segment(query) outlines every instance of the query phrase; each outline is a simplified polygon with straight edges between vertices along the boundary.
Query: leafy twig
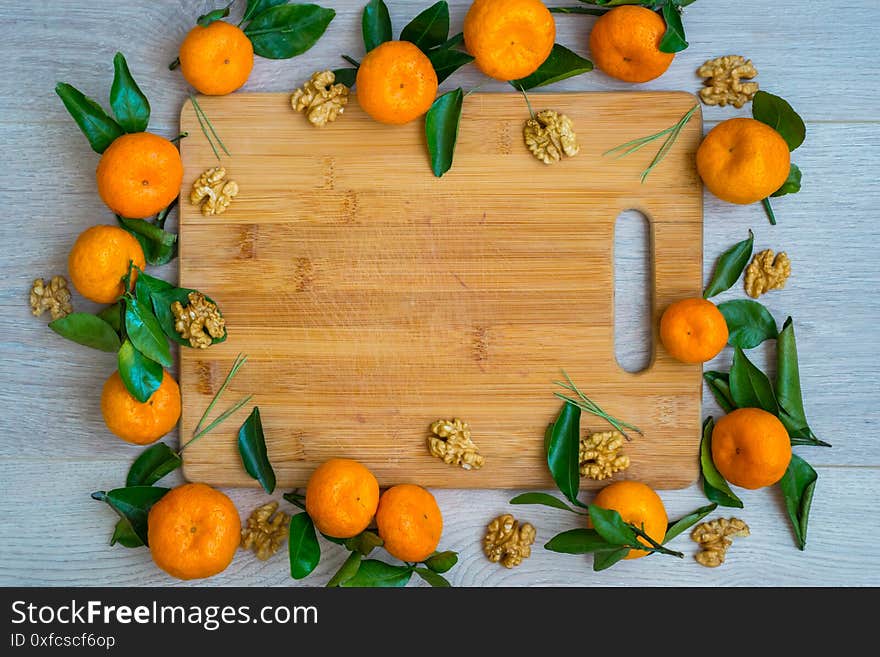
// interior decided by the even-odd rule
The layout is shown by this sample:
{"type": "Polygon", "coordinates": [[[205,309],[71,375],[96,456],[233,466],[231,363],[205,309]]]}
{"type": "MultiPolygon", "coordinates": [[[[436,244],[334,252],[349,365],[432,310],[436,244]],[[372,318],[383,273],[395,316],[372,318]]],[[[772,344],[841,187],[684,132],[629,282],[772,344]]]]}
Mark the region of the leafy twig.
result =
{"type": "Polygon", "coordinates": [[[666,135],[666,139],[649,165],[641,174],[641,182],[644,183],[650,173],[660,164],[674,144],[683,129],[700,106],[695,105],[675,124],[659,132],[627,142],[606,151],[603,155],[607,156],[614,154],[619,158],[627,156],[637,151],[646,145],[666,135]]]}

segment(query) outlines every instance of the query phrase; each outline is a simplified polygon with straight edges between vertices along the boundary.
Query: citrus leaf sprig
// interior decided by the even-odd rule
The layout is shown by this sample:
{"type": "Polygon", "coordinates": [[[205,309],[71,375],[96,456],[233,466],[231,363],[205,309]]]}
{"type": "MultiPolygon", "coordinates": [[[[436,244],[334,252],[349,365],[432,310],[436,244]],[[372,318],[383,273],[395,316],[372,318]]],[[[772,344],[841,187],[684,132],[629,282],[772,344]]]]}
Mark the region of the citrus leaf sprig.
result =
{"type": "Polygon", "coordinates": [[[148,126],[150,115],[150,106],[146,97],[140,89],[131,74],[123,53],[117,52],[114,58],[114,76],[111,87],[110,102],[115,118],[111,117],[98,102],[86,96],[70,84],[61,82],[56,85],[55,90],[67,110],[87,139],[92,149],[101,155],[116,138],[126,133],[143,132],[148,126]]]}
{"type": "Polygon", "coordinates": [[[564,14],[582,14],[600,16],[616,6],[627,5],[636,5],[644,7],[656,12],[662,17],[666,25],[666,30],[658,46],[660,51],[668,53],[675,53],[685,50],[689,45],[686,39],[681,17],[682,9],[697,0],[577,0],[584,5],[592,5],[593,7],[574,6],[550,8],[550,12],[564,14]]]}
{"type": "MultiPolygon", "coordinates": [[[[436,552],[420,563],[391,564],[381,560],[367,558],[374,550],[383,546],[384,542],[375,531],[367,529],[351,538],[341,539],[322,534],[326,540],[342,547],[351,553],[327,583],[326,587],[405,587],[414,573],[433,587],[449,587],[450,583],[442,576],[458,562],[457,552],[451,551],[436,552]]],[[[283,495],[284,499],[303,510],[291,519],[289,530],[289,558],[291,577],[298,580],[306,577],[312,573],[320,561],[321,550],[314,524],[305,509],[305,496],[293,491],[283,495]]]]}
{"type": "Polygon", "coordinates": [[[510,81],[510,85],[523,92],[527,90],[544,86],[588,72],[593,71],[593,62],[579,55],[558,43],[553,46],[550,54],[534,73],[524,78],[510,81]]]}
{"type": "MultiPolygon", "coordinates": [[[[802,119],[785,99],[762,90],[756,93],[752,101],[752,110],[753,118],[769,126],[778,132],[786,142],[791,153],[805,141],[806,128],[802,119]]],[[[798,193],[801,189],[802,173],[796,164],[791,162],[788,178],[777,191],[761,201],[763,207],[771,224],[775,225],[777,221],[769,198],[798,193]]]]}

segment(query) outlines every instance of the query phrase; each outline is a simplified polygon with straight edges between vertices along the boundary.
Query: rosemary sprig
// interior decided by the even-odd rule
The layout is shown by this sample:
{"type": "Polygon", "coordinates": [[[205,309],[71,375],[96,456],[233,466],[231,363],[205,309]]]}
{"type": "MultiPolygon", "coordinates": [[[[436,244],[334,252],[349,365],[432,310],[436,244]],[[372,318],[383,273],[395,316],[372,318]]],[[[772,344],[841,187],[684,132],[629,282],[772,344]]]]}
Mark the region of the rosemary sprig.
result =
{"type": "Polygon", "coordinates": [[[218,161],[221,159],[216,144],[218,144],[222,150],[227,156],[231,156],[221,139],[214,128],[210,120],[202,109],[194,95],[190,94],[189,96],[196,114],[197,119],[200,125],[202,131],[209,143],[218,161]]]}
{"type": "Polygon", "coordinates": [[[683,129],[698,109],[699,105],[695,105],[675,124],[659,132],[627,142],[606,151],[603,155],[608,156],[614,154],[619,158],[630,155],[650,143],[665,136],[666,139],[649,165],[641,174],[641,182],[644,183],[650,173],[660,164],[674,144],[683,129]]]}
{"type": "Polygon", "coordinates": [[[640,435],[643,435],[642,430],[631,424],[618,419],[610,415],[583,393],[573,382],[567,373],[563,369],[563,374],[568,382],[554,381],[554,383],[571,392],[576,394],[578,398],[572,398],[558,391],[554,393],[555,396],[578,407],[583,411],[601,418],[608,422],[628,440],[630,440],[630,436],[626,433],[625,428],[635,431],[640,435]]]}
{"type": "Polygon", "coordinates": [[[194,442],[214,429],[248,402],[252,399],[253,395],[249,395],[241,400],[225,411],[209,424],[203,428],[201,428],[210,413],[233,378],[241,367],[247,360],[247,356],[239,354],[236,358],[232,366],[223,383],[216,393],[203,414],[193,432],[192,438],[179,448],[178,454],[182,454],[185,449],[194,442]]]}

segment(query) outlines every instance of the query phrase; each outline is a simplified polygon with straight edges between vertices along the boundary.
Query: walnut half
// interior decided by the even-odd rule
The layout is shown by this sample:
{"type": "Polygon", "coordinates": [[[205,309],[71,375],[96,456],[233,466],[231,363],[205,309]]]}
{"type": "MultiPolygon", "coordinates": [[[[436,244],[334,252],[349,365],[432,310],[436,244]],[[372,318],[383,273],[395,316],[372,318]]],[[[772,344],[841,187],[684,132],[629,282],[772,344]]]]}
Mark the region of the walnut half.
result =
{"type": "Polygon", "coordinates": [[[630,458],[620,452],[624,443],[624,436],[617,431],[594,432],[587,436],[581,437],[579,447],[579,471],[582,476],[595,480],[603,480],[611,477],[614,473],[626,470],[630,465],[630,458]]]}
{"type": "Polygon", "coordinates": [[[759,88],[758,82],[742,82],[742,78],[749,79],[756,77],[758,73],[751,61],[737,55],[729,55],[706,61],[697,71],[698,75],[705,78],[704,86],[699,93],[702,100],[706,105],[715,105],[724,106],[731,104],[737,108],[741,108],[746,102],[751,101],[759,88]]]}
{"type": "Polygon", "coordinates": [[[71,295],[66,279],[61,276],[53,276],[48,283],[41,278],[35,279],[29,294],[29,298],[32,314],[36,317],[41,316],[47,309],[50,313],[52,320],[56,320],[65,317],[72,312],[71,295]]]}
{"type": "Polygon", "coordinates": [[[534,157],[546,164],[552,164],[561,160],[563,156],[574,157],[579,153],[579,146],[571,119],[564,114],[560,114],[552,110],[544,110],[526,121],[523,131],[524,140],[527,147],[534,157]]]}
{"type": "Polygon", "coordinates": [[[479,449],[471,438],[471,432],[468,423],[457,417],[452,420],[438,420],[430,425],[430,434],[427,441],[429,451],[431,455],[440,458],[447,464],[458,465],[466,470],[482,468],[485,458],[479,453],[479,449]]]}
{"type": "Polygon", "coordinates": [[[721,518],[697,525],[691,532],[691,538],[699,545],[700,550],[695,556],[696,561],[706,567],[718,567],[724,562],[727,550],[732,543],[732,537],[746,537],[750,535],[749,526],[743,521],[735,517],[729,519],[721,518]]]}
{"type": "Polygon", "coordinates": [[[192,185],[190,201],[193,205],[200,205],[201,212],[204,216],[219,215],[226,211],[232,200],[239,192],[238,184],[234,181],[227,179],[227,170],[223,167],[212,167],[203,172],[192,185]]]}
{"type": "Polygon", "coordinates": [[[491,562],[498,563],[507,568],[512,568],[521,564],[523,560],[529,557],[531,553],[531,547],[536,537],[536,530],[531,524],[527,523],[520,524],[510,513],[496,517],[488,526],[483,542],[484,552],[491,562]]]}
{"type": "Polygon", "coordinates": [[[171,310],[175,320],[175,330],[180,334],[182,338],[188,340],[192,347],[205,349],[213,343],[213,339],[222,338],[225,334],[225,321],[216,305],[208,300],[203,294],[194,291],[188,294],[189,305],[184,306],[178,301],[171,303],[171,310]]]}
{"type": "Polygon", "coordinates": [[[786,280],[791,274],[791,263],[786,253],[781,252],[774,256],[773,250],[767,249],[756,254],[746,269],[744,280],[745,290],[750,297],[757,298],[771,290],[784,288],[786,280]]]}
{"type": "Polygon", "coordinates": [[[276,512],[278,508],[278,502],[271,502],[254,509],[241,531],[241,548],[246,550],[250,549],[254,551],[258,559],[266,560],[279,550],[287,536],[290,517],[287,513],[280,511],[276,512]]]}
{"type": "Polygon", "coordinates": [[[335,75],[331,70],[320,72],[315,72],[311,77],[301,88],[294,91],[291,97],[291,105],[295,111],[305,113],[310,123],[317,127],[323,127],[328,123],[336,120],[339,115],[343,114],[349,98],[349,88],[342,84],[335,84],[335,75]]]}

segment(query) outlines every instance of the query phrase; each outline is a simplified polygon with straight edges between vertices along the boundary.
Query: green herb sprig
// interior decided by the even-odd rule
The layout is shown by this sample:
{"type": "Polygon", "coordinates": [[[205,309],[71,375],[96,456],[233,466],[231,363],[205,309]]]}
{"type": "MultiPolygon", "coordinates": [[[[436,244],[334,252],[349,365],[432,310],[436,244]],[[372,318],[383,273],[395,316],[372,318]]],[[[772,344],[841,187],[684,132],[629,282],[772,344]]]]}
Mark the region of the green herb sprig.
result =
{"type": "Polygon", "coordinates": [[[603,419],[629,440],[630,438],[626,431],[627,428],[643,436],[642,430],[631,424],[618,419],[605,412],[601,407],[583,393],[573,382],[567,373],[563,369],[563,374],[566,378],[566,382],[554,381],[555,384],[560,386],[566,390],[575,393],[576,398],[572,398],[561,392],[555,392],[554,395],[566,402],[575,406],[581,410],[603,419]]]}
{"type": "Polygon", "coordinates": [[[675,143],[681,132],[698,109],[700,105],[695,105],[675,124],[659,132],[627,142],[606,151],[603,155],[607,156],[614,155],[618,158],[626,157],[658,139],[666,137],[663,143],[649,165],[642,173],[640,179],[643,184],[654,169],[662,162],[675,143]]]}

